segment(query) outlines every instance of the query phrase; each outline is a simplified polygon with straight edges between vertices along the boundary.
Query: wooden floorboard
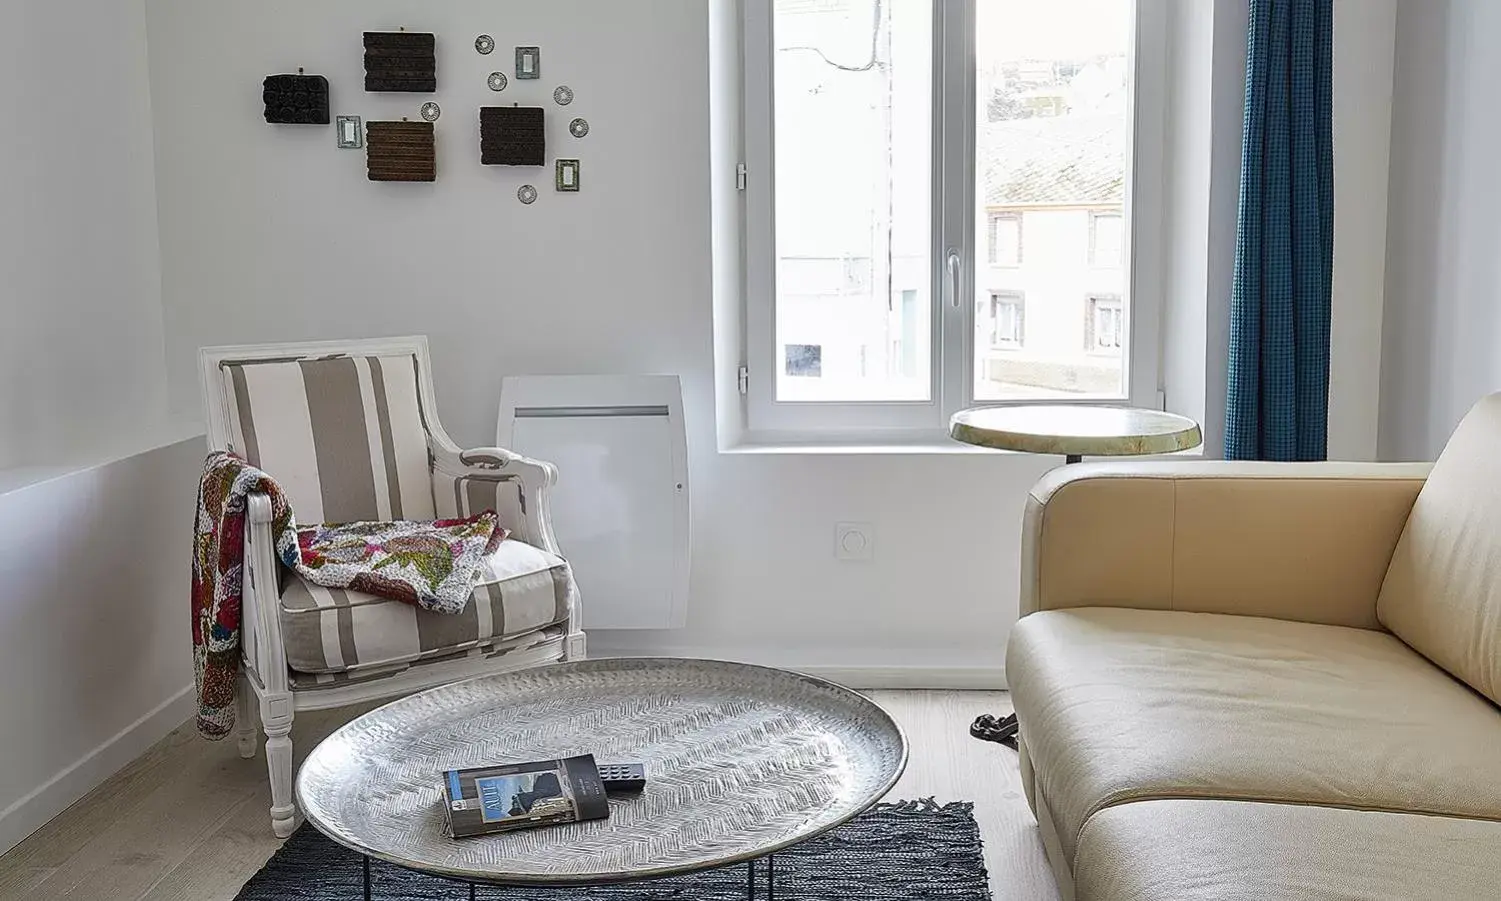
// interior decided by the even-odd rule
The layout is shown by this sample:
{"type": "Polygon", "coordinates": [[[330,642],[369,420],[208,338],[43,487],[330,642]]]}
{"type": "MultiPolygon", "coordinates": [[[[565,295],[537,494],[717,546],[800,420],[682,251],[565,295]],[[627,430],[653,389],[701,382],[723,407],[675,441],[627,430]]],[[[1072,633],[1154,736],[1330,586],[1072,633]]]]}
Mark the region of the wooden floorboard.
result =
{"type": "MultiPolygon", "coordinates": [[[[229,901],[280,845],[270,830],[264,756],[240,760],[233,741],[205,743],[185,724],[0,859],[0,899],[149,899],[153,901],[229,901]]],[[[890,797],[972,801],[985,845],[985,859],[995,901],[1052,901],[1057,898],[1033,820],[1023,797],[1015,752],[968,737],[966,724],[982,712],[1010,712],[1009,697],[1003,692],[919,691],[882,690],[869,693],[889,709],[905,730],[912,748],[908,769],[890,797]]],[[[297,759],[340,724],[368,707],[300,714],[293,734],[297,759]]]]}

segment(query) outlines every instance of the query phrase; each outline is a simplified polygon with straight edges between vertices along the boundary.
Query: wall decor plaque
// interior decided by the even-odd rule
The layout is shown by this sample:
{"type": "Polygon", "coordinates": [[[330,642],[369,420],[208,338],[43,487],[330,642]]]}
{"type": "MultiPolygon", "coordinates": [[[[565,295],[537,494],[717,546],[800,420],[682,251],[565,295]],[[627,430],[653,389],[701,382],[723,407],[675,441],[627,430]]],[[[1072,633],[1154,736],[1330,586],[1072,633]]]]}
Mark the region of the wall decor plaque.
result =
{"type": "Polygon", "coordinates": [[[420,111],[420,115],[425,121],[432,122],[437,120],[441,115],[441,108],[439,104],[432,101],[422,104],[420,111]]]}
{"type": "Polygon", "coordinates": [[[534,186],[528,184],[520,187],[517,192],[518,200],[523,204],[529,205],[535,202],[538,197],[538,192],[534,186]]]}
{"type": "Polygon", "coordinates": [[[495,45],[494,38],[487,34],[480,34],[475,41],[475,48],[478,53],[482,55],[487,55],[493,52],[495,45]]]}
{"type": "Polygon", "coordinates": [[[488,76],[487,83],[490,90],[498,92],[505,90],[508,85],[508,79],[504,73],[498,71],[492,73],[488,76]]]}
{"type": "Polygon", "coordinates": [[[481,107],[480,112],[481,163],[487,165],[543,166],[546,158],[545,129],[545,110],[539,107],[481,107]]]}
{"type": "Polygon", "coordinates": [[[553,98],[558,105],[568,105],[572,103],[574,99],[574,91],[569,87],[564,85],[556,88],[553,94],[553,98]]]}
{"type": "Polygon", "coordinates": [[[435,130],[432,122],[382,121],[366,122],[367,178],[372,181],[436,181],[435,147],[435,130]]]}
{"type": "Polygon", "coordinates": [[[341,149],[359,149],[364,146],[362,118],[358,116],[341,116],[337,117],[336,124],[337,146],[341,149]]]}
{"type": "Polygon", "coordinates": [[[330,123],[329,96],[329,82],[322,75],[281,74],[267,76],[263,82],[264,117],[266,122],[278,124],[314,124],[325,125],[330,123]]]}
{"type": "Polygon", "coordinates": [[[555,190],[561,192],[578,192],[580,188],[580,161],[576,159],[558,159],[555,165],[555,190]]]}
{"type": "Polygon", "coordinates": [[[571,120],[568,127],[570,134],[576,138],[583,138],[589,133],[590,127],[586,119],[580,117],[571,120]]]}
{"type": "Polygon", "coordinates": [[[540,48],[533,46],[528,47],[518,46],[515,50],[515,77],[524,80],[540,78],[540,48]]]}
{"type": "Polygon", "coordinates": [[[396,32],[366,32],[364,36],[366,77],[364,89],[368,92],[432,92],[436,90],[435,36],[430,33],[396,32]]]}

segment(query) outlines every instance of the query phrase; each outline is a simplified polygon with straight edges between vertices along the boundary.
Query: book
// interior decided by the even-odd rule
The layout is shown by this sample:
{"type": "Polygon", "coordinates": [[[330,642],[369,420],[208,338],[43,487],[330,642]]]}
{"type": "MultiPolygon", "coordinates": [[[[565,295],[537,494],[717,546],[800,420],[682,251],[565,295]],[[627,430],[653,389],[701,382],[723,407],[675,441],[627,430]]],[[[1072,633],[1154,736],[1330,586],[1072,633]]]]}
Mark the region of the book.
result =
{"type": "Polygon", "coordinates": [[[445,808],[450,835],[460,838],[541,826],[606,818],[609,811],[604,787],[593,755],[583,755],[563,759],[449,770],[444,773],[445,808]]]}

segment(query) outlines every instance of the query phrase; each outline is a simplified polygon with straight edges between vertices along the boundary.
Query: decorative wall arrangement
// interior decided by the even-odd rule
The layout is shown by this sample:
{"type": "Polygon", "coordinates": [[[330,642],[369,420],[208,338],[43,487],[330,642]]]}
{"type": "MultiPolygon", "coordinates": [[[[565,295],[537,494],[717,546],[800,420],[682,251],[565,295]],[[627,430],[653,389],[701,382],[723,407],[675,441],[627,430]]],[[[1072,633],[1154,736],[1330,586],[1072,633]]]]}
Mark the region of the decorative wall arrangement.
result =
{"type": "Polygon", "coordinates": [[[544,109],[537,107],[481,107],[480,112],[480,129],[481,161],[483,165],[545,166],[546,157],[544,109]]]}
{"type": "Polygon", "coordinates": [[[369,181],[436,181],[435,132],[432,122],[372,121],[366,124],[367,166],[369,181]]]}
{"type": "Polygon", "coordinates": [[[430,33],[386,32],[366,32],[364,36],[365,58],[365,91],[370,92],[432,92],[436,90],[435,36],[430,33]]]}
{"type": "Polygon", "coordinates": [[[329,84],[326,78],[320,75],[305,75],[299,74],[268,75],[263,82],[264,117],[266,122],[280,124],[329,124],[330,118],[329,103],[329,84]]]}
{"type": "MultiPolygon", "coordinates": [[[[434,123],[443,113],[435,99],[422,104],[414,117],[425,121],[363,121],[359,115],[337,116],[336,145],[342,149],[366,149],[367,175],[370,181],[432,182],[436,180],[436,133],[434,123]]],[[[400,31],[363,32],[366,92],[436,92],[436,38],[433,33],[400,31]]],[[[479,108],[481,163],[487,166],[544,166],[548,163],[545,107],[516,105],[479,108]]],[[[329,83],[323,76],[305,75],[299,67],[297,74],[267,75],[262,86],[267,123],[328,124],[330,120],[329,83]]],[[[489,71],[485,83],[492,92],[521,91],[523,100],[545,103],[547,88],[529,84],[542,78],[539,46],[515,46],[515,76],[502,71],[489,71]],[[512,88],[511,76],[519,82],[512,88]]],[[[581,161],[575,158],[554,159],[554,186],[556,192],[580,192],[581,161]]],[[[550,98],[558,106],[570,106],[576,98],[571,86],[553,84],[550,98]]],[[[574,139],[582,139],[590,133],[590,123],[580,116],[567,121],[566,132],[574,139]]],[[[500,45],[490,34],[478,34],[473,45],[479,55],[491,55],[500,45]]],[[[535,184],[523,184],[515,191],[519,203],[530,205],[540,198],[535,184]]]]}

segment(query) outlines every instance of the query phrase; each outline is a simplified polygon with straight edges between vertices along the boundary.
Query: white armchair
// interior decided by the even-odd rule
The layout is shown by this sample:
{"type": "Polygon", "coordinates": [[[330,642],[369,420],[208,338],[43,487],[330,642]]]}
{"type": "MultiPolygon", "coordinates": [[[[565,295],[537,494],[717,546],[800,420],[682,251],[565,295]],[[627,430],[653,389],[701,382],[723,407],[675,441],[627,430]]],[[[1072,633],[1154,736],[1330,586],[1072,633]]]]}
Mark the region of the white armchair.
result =
{"type": "Polygon", "coordinates": [[[253,494],[248,508],[242,629],[243,672],[237,715],[240,756],[253,758],[256,746],[255,713],[265,733],[273,831],[285,838],[296,826],[290,729],[297,711],[335,707],[404,694],[472,676],[585,657],[577,588],[550,527],[548,497],[558,475],[554,466],[500,448],[458,449],[438,422],[426,338],[410,338],[206,348],[199,352],[211,448],[235,451],[279,480],[300,523],[439,518],[495,509],[512,534],[490,558],[466,610],[449,616],[363,593],[322,588],[278,567],[272,542],[270,500],[253,494]]]}

